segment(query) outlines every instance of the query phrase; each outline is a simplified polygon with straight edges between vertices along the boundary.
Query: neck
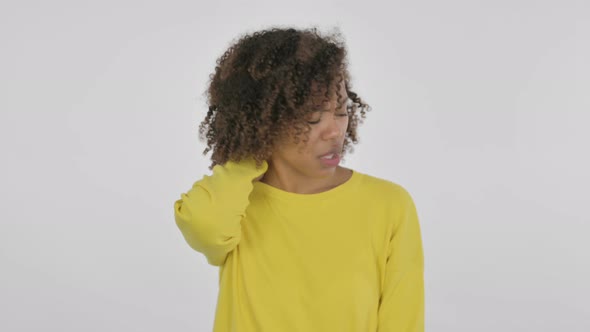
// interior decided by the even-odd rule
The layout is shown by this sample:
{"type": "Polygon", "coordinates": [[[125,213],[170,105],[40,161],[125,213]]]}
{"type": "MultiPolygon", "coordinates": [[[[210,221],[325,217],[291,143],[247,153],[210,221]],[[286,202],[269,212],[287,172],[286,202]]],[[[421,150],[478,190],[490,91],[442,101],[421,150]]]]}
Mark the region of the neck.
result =
{"type": "Polygon", "coordinates": [[[268,170],[260,180],[262,182],[284,191],[300,194],[310,194],[319,193],[330,189],[340,184],[339,177],[346,170],[339,166],[326,175],[319,177],[315,177],[304,174],[286,165],[279,165],[269,162],[268,170]]]}

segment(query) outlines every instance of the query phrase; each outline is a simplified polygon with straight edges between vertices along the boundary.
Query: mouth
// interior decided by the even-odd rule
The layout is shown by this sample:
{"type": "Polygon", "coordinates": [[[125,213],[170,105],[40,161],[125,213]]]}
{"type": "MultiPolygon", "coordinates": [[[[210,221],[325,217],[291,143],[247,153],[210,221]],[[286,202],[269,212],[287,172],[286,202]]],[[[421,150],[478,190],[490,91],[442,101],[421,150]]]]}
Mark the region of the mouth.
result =
{"type": "Polygon", "coordinates": [[[323,154],[319,156],[318,157],[318,158],[323,159],[333,159],[340,158],[342,149],[339,147],[333,147],[332,149],[323,154]]]}
{"type": "Polygon", "coordinates": [[[327,153],[329,154],[325,154],[321,156],[320,155],[320,159],[324,159],[327,160],[339,158],[339,154],[337,153],[327,153]]]}
{"type": "Polygon", "coordinates": [[[340,153],[331,152],[320,156],[319,160],[323,165],[323,166],[332,168],[337,166],[340,162],[340,153]]]}

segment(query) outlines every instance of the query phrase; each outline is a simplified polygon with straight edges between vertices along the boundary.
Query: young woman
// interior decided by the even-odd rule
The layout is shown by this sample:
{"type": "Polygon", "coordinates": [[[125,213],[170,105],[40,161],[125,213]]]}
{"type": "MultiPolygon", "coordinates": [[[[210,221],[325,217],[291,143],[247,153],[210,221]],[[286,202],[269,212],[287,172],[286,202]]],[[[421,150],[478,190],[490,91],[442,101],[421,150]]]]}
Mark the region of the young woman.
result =
{"type": "Polygon", "coordinates": [[[323,36],[315,28],[306,30],[273,28],[242,36],[219,59],[207,91],[209,110],[200,127],[200,137],[208,142],[204,154],[212,150],[211,175],[205,175],[174,203],[175,221],[188,244],[206,257],[209,264],[219,267],[219,292],[213,332],[369,332],[424,332],[424,262],[420,227],[415,206],[409,193],[401,185],[338,165],[357,140],[357,125],[371,108],[352,90],[347,66],[346,49],[338,34],[323,36]]]}

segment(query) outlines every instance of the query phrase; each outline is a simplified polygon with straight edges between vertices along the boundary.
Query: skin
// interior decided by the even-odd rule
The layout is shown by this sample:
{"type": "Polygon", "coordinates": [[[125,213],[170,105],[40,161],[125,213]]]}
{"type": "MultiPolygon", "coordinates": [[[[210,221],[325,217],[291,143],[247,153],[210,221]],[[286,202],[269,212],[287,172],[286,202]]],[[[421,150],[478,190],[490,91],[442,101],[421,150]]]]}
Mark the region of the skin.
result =
{"type": "MultiPolygon", "coordinates": [[[[302,194],[310,194],[322,192],[335,187],[347,181],[352,175],[352,170],[341,166],[328,166],[323,164],[319,157],[327,152],[335,146],[341,152],[349,120],[346,111],[346,103],[338,110],[334,111],[337,105],[336,94],[332,94],[330,102],[325,105],[323,111],[315,113],[308,120],[312,122],[319,120],[317,124],[310,124],[312,129],[309,133],[309,138],[306,145],[302,140],[296,144],[292,139],[286,138],[281,141],[273,151],[268,163],[268,170],[257,180],[287,192],[302,194]]],[[[348,95],[343,84],[340,91],[342,96],[348,95]]]]}

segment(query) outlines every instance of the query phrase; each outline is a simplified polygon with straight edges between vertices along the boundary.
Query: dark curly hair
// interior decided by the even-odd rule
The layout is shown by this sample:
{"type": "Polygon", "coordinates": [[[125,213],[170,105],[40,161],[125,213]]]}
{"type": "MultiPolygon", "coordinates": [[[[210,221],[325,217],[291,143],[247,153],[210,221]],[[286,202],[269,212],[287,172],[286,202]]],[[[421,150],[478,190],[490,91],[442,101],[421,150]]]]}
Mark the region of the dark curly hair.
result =
{"type": "Polygon", "coordinates": [[[336,92],[339,109],[343,102],[351,101],[347,106],[349,120],[343,148],[352,151],[351,143],[358,144],[357,125],[362,122],[370,108],[351,88],[350,77],[346,56],[347,52],[339,30],[327,36],[322,36],[315,27],[306,30],[274,27],[240,36],[217,60],[214,74],[210,74],[210,83],[205,93],[208,101],[208,113],[199,126],[199,139],[206,140],[207,146],[203,154],[213,150],[210,169],[229,160],[237,161],[252,156],[258,166],[269,158],[276,144],[285,137],[292,137],[297,144],[302,133],[306,142],[311,128],[306,119],[321,103],[328,101],[331,90],[336,92]],[[342,98],[340,92],[341,84],[345,84],[348,98],[342,98]]]}

